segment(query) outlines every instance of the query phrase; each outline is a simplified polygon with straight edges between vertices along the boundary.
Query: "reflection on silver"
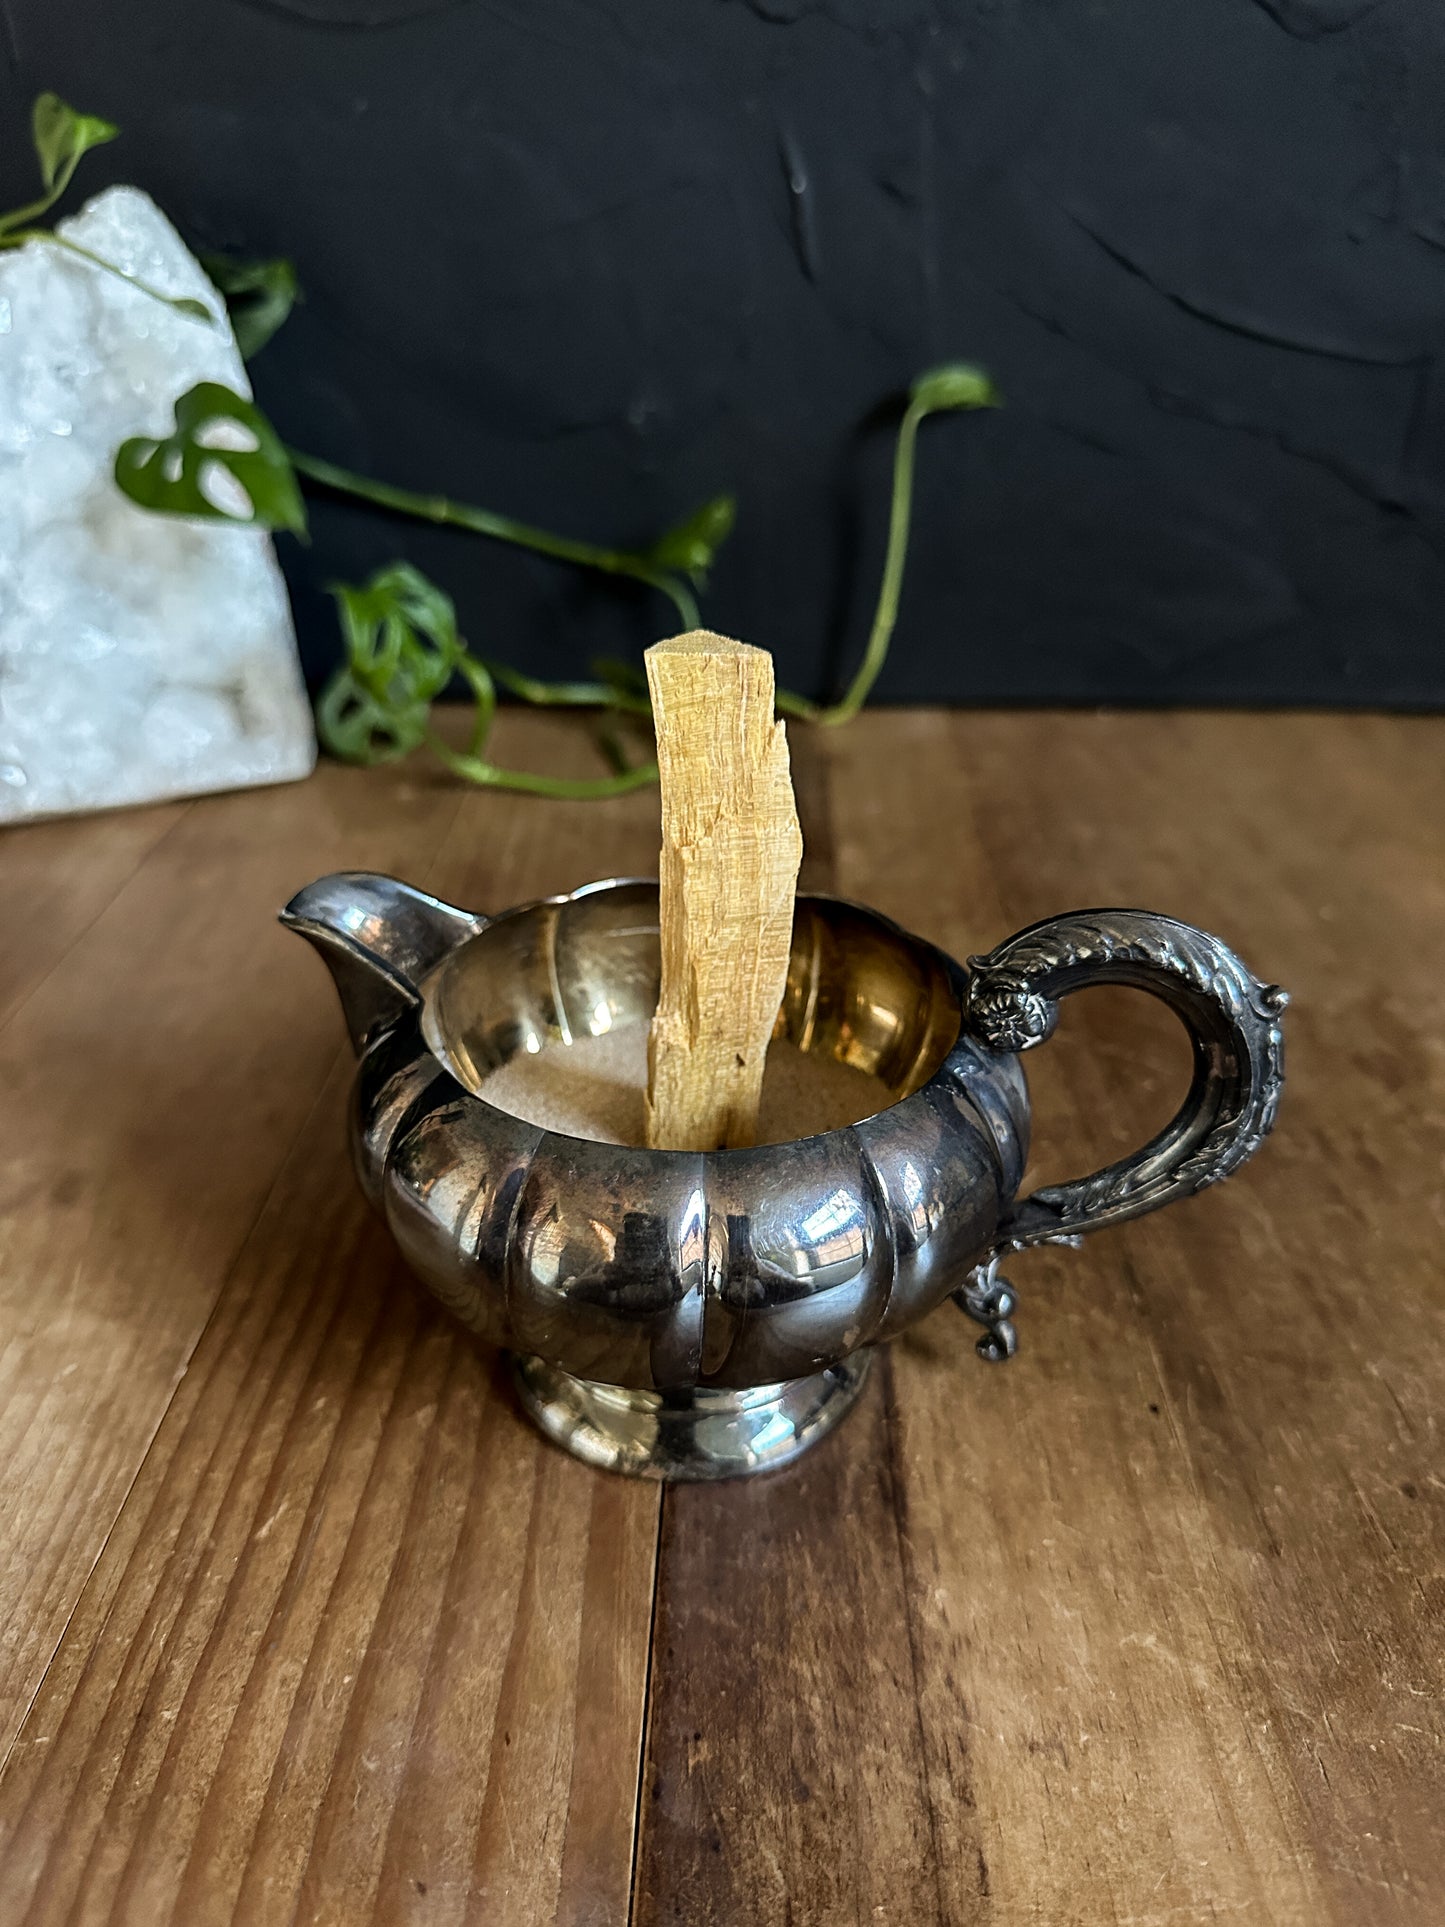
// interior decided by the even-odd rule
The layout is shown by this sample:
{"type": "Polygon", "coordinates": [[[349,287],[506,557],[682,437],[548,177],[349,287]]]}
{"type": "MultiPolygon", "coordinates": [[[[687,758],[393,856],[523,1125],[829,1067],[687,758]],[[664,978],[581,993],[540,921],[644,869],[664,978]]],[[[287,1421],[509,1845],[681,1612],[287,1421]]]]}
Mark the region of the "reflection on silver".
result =
{"type": "Polygon", "coordinates": [[[534,1356],[514,1359],[514,1379],[524,1406],[547,1436],[590,1464],[639,1476],[681,1481],[705,1480],[779,1468],[826,1434],[852,1406],[865,1381],[874,1353],[864,1349],[816,1374],[778,1384],[737,1390],[702,1387],[666,1393],[624,1388],[576,1378],[534,1356]]]}
{"type": "Polygon", "coordinates": [[[833,1424],[858,1394],[870,1349],[951,1296],[985,1327],[984,1357],[1012,1355],[1016,1293],[997,1272],[1001,1253],[1134,1216],[1227,1175],[1263,1141],[1279,1098],[1283,993],[1259,983],[1218,940],[1169,919],[1132,911],[1082,912],[1025,931],[967,970],[874,912],[833,898],[799,897],[780,1035],[878,1077],[891,1101],[863,1123],[781,1145],[705,1154],[610,1146],[542,1130],[492,1106],[476,1093],[489,1072],[521,1050],[567,1048],[572,1037],[650,1021],[659,987],[656,884],[612,881],[485,920],[385,877],[342,873],[309,886],[281,913],[329,962],[359,1057],[352,1135],[359,1176],[412,1268],[473,1332],[514,1352],[523,1400],[544,1431],[590,1462],[667,1478],[721,1477],[783,1463],[833,1424]],[[1017,1055],[1051,1033],[1061,995],[1111,980],[1146,987],[1176,1007],[1196,1041],[1195,1082],[1176,1120],[1138,1155],[1091,1178],[1015,1201],[1028,1145],[1028,1098],[1017,1055]]]}

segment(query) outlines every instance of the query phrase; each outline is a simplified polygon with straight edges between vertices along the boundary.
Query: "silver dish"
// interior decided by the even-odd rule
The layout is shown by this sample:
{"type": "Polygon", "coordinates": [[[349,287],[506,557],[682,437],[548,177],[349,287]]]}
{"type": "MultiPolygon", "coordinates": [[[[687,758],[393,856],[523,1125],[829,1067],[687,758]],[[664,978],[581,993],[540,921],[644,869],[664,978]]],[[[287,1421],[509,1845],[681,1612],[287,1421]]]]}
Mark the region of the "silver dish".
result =
{"type": "Polygon", "coordinates": [[[1124,909],[1075,913],[1032,926],[966,968],[871,910],[835,898],[799,896],[779,1035],[878,1078],[883,1107],[851,1127],[755,1149],[690,1153],[600,1144],[525,1123],[478,1094],[487,1075],[521,1050],[565,1049],[579,1037],[650,1022],[659,986],[657,884],[614,880],[487,918],[449,905],[388,877],[346,872],[311,884],[281,914],[329,963],[359,1058],[351,1135],[359,1178],[413,1271],[472,1332],[513,1354],[521,1400],[547,1434],[592,1464],[669,1479],[722,1477],[781,1465],[831,1428],[859,1394],[873,1350],[951,1296],[984,1328],[979,1352],[1001,1360],[1016,1350],[1015,1293],[998,1269],[1005,1253],[1135,1217],[1223,1178],[1256,1150],[1272,1125],[1282,1083],[1281,990],[1260,983],[1219,940],[1169,918],[1124,909]],[[1194,1082],[1176,1119],[1140,1153],[1090,1177],[1017,1198],[1029,1144],[1029,1096],[1018,1056],[1050,1035],[1061,996],[1101,982],[1149,989],[1179,1012],[1194,1041],[1194,1082]]]}

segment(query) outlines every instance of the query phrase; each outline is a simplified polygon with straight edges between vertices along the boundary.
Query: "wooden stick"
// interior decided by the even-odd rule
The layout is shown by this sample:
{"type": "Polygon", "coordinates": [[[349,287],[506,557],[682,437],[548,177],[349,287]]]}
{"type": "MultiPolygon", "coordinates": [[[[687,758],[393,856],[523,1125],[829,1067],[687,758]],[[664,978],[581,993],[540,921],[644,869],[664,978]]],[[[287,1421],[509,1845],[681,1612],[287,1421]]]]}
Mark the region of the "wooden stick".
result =
{"type": "Polygon", "coordinates": [[[661,784],[661,990],[649,1041],[647,1141],[654,1148],[701,1150],[748,1145],[754,1140],[766,1053],[784,991],[802,839],[792,793],[784,723],[774,718],[774,668],[767,652],[701,630],[655,645],[646,652],[661,784]]]}

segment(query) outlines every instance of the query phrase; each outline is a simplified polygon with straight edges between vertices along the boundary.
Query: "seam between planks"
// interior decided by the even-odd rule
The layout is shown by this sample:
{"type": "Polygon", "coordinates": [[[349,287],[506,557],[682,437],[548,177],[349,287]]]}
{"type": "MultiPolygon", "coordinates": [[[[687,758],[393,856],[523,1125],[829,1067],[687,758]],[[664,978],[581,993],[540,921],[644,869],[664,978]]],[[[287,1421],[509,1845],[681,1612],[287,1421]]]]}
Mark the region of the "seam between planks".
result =
{"type": "Polygon", "coordinates": [[[636,1918],[644,1802],[654,1697],[652,1688],[661,1587],[663,1530],[668,1501],[668,1489],[664,1485],[659,1492],[653,1561],[653,1572],[647,1648],[644,1671],[643,1701],[634,1806],[628,1897],[627,1927],[633,1927],[636,1918]]]}
{"type": "MultiPolygon", "coordinates": [[[[943,1887],[942,1847],[930,1766],[928,1740],[923,1717],[914,1604],[917,1593],[908,1536],[904,1528],[901,1495],[904,1472],[898,1432],[899,1412],[891,1351],[886,1346],[881,1364],[884,1372],[884,1421],[889,1473],[889,1499],[902,1584],[904,1624],[908,1650],[913,1709],[918,1740],[920,1774],[929,1817],[929,1834],[939,1926],[946,1927],[948,1916],[943,1887]]],[[[982,1849],[979,1845],[980,1869],[983,1865],[982,1849]]]]}
{"type": "MultiPolygon", "coordinates": [[[[889,1509],[893,1518],[903,1596],[903,1614],[909,1659],[922,1788],[927,1807],[938,1922],[944,1927],[951,1920],[945,1891],[939,1818],[920,1686],[919,1649],[920,1630],[916,1618],[918,1593],[910,1544],[904,1524],[905,1469],[899,1439],[900,1416],[891,1345],[884,1346],[884,1422],[890,1480],[889,1509]]],[[[981,858],[985,881],[997,907],[1002,908],[1006,897],[1005,883],[990,848],[978,829],[979,799],[971,780],[967,786],[961,828],[981,858]]],[[[988,1875],[982,1840],[974,1838],[980,1882],[986,1890],[988,1875]]],[[[946,716],[943,739],[951,745],[956,736],[955,718],[946,716]]],[[[973,1767],[972,1748],[966,1748],[966,1762],[971,1796],[973,1767]]],[[[965,1357],[972,1363],[972,1345],[965,1345],[965,1357]]]]}

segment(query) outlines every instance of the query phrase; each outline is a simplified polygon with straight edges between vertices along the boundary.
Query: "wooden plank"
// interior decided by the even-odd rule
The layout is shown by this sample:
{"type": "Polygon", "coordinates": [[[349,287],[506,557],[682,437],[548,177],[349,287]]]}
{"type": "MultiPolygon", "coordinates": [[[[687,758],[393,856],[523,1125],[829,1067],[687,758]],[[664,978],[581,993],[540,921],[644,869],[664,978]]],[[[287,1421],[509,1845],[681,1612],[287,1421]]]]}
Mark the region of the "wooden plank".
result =
{"type": "MultiPolygon", "coordinates": [[[[1437,1217],[1400,1201],[1439,1197],[1443,1096],[1440,849],[1444,798],[1437,727],[1367,718],[995,716],[963,719],[886,717],[840,743],[835,785],[840,883],[956,949],[985,946],[1039,915],[1083,903],[1142,902],[1214,927],[1294,991],[1289,1088],[1279,1133],[1258,1161],[1223,1189],[1092,1240],[1080,1253],[1033,1252],[1009,1266],[1023,1293],[1023,1355],[1005,1371],[977,1368],[947,1311],[894,1350],[912,1637],[937,1837],[971,1818],[988,1878],[988,1919],[1064,1922],[1265,1919],[1280,1926],[1433,1919],[1445,1911],[1442,1518],[1437,1429],[1445,1372],[1437,1217]],[[952,848],[909,837],[912,796],[953,826],[952,848]]],[[[1030,1060],[1050,1174],[1074,1173],[1137,1142],[1183,1088],[1179,1042],[1144,998],[1100,994],[1069,1009],[1058,1041],[1030,1060]]],[[[942,1857],[948,1918],[977,1918],[978,1865],[968,1845],[942,1857]]]]}
{"type": "MultiPolygon", "coordinates": [[[[1368,718],[945,716],[900,713],[812,744],[827,765],[836,885],[965,955],[1038,916],[1088,903],[1141,902],[1213,927],[1296,992],[1282,1129],[1258,1161],[1224,1188],[1066,1251],[1016,1258],[1024,1351],[1013,1366],[985,1368],[951,1307],[894,1346],[886,1418],[866,1407],[811,1460],[750,1490],[667,1497],[638,1899],[638,1919],[1060,1923],[1268,1920],[1275,1927],[1432,1920],[1445,1911],[1445,1511],[1437,1435],[1445,1378],[1445,1298],[1438,1258],[1445,1069],[1439,853],[1445,796],[1438,725],[1368,718]]],[[[1029,1061],[1039,1126],[1035,1176],[1072,1176],[1137,1144],[1178,1102],[1188,1060],[1172,1018],[1135,994],[1104,991],[1068,1007],[1057,1040],[1029,1061]]]]}
{"type": "MultiPolygon", "coordinates": [[[[1439,1468],[1445,1305],[1438,1250],[1445,1140],[1441,725],[1370,717],[940,715],[896,712],[793,738],[813,887],[833,883],[964,954],[1051,910],[1129,899],[1206,924],[1295,991],[1285,1110],[1271,1146],[1228,1186],[1067,1251],[1019,1258],[1021,1357],[988,1369],[951,1308],[899,1343],[847,1425],[800,1466],[756,1483],[667,1495],[635,1911],[638,1921],[1134,1923],[1254,1918],[1289,1927],[1432,1921],[1445,1911],[1445,1491],[1439,1468]]],[[[11,943],[20,991],[0,1036],[0,1332],[0,1675],[21,1734],[0,1784],[0,1927],[32,1921],[617,1921],[625,1917],[658,1497],[574,1466],[524,1430],[489,1364],[408,1291],[343,1167],[340,1025],[316,961],[268,923],[293,883],[336,863],[395,866],[482,907],[652,862],[656,796],[572,807],[474,795],[444,841],[456,797],[411,773],[328,770],[314,785],[185,808],[152,848],[85,854],[91,823],[10,832],[0,857],[52,832],[72,936],[11,943]]],[[[1174,1021],[1132,994],[1102,992],[1069,1005],[1058,1038],[1031,1059],[1042,1173],[1063,1177],[1130,1146],[1170,1109],[1183,1069],[1174,1021]]],[[[510,719],[511,754],[562,759],[567,726],[510,719]]]]}
{"type": "Polygon", "coordinates": [[[0,1025],[16,1009],[114,898],[151,851],[185,814],[186,803],[165,803],[141,809],[109,812],[80,821],[73,819],[0,829],[0,1025]]]}
{"type": "MultiPolygon", "coordinates": [[[[795,1467],[754,1483],[680,1488],[665,1496],[635,1921],[725,1927],[742,1922],[943,1922],[936,1873],[938,1854],[919,1730],[889,1434],[890,1414],[885,1362],[841,1431],[795,1467]]],[[[973,1830],[967,1827],[948,1844],[967,1855],[973,1830]]]]}
{"type": "MultiPolygon", "coordinates": [[[[333,780],[206,800],[190,807],[0,1032],[0,1414],[0,1513],[8,1522],[0,1579],[0,1750],[7,1748],[238,1249],[336,1054],[336,1039],[305,1027],[305,1012],[324,1009],[324,990],[271,920],[296,879],[301,849],[331,864],[424,861],[458,806],[448,792],[368,782],[360,772],[335,772],[333,780]]],[[[9,851],[35,835],[52,847],[59,827],[79,842],[91,829],[80,823],[11,832],[9,851]]]]}
{"type": "MultiPolygon", "coordinates": [[[[671,1488],[664,1499],[649,1725],[634,1917],[640,1926],[734,1927],[734,1922],[894,1920],[916,1927],[943,1920],[935,1871],[937,1856],[915,1698],[889,1418],[888,1360],[884,1357],[847,1424],[795,1467],[757,1481],[671,1488]]],[[[835,817],[827,739],[799,729],[794,738],[794,771],[805,849],[800,889],[833,886],[835,817]]]]}
{"type": "MultiPolygon", "coordinates": [[[[266,1921],[618,1921],[626,1912],[656,1535],[657,1490],[597,1475],[546,1446],[518,1414],[497,1365],[413,1290],[357,1194],[343,1145],[347,1065],[338,1066],[286,1158],[26,1723],[0,1791],[1,1916],[7,1920],[266,1921]]],[[[485,908],[586,880],[599,866],[634,870],[655,846],[655,797],[561,806],[487,793],[467,795],[427,880],[442,893],[485,908]]],[[[293,945],[315,998],[288,1014],[293,1057],[335,1056],[341,1022],[315,958],[293,945]]],[[[502,740],[514,757],[556,762],[576,749],[558,724],[516,719],[502,740]]],[[[299,876],[327,866],[316,832],[293,836],[288,859],[299,876]]],[[[202,895],[225,916],[220,869],[202,895]]]]}

